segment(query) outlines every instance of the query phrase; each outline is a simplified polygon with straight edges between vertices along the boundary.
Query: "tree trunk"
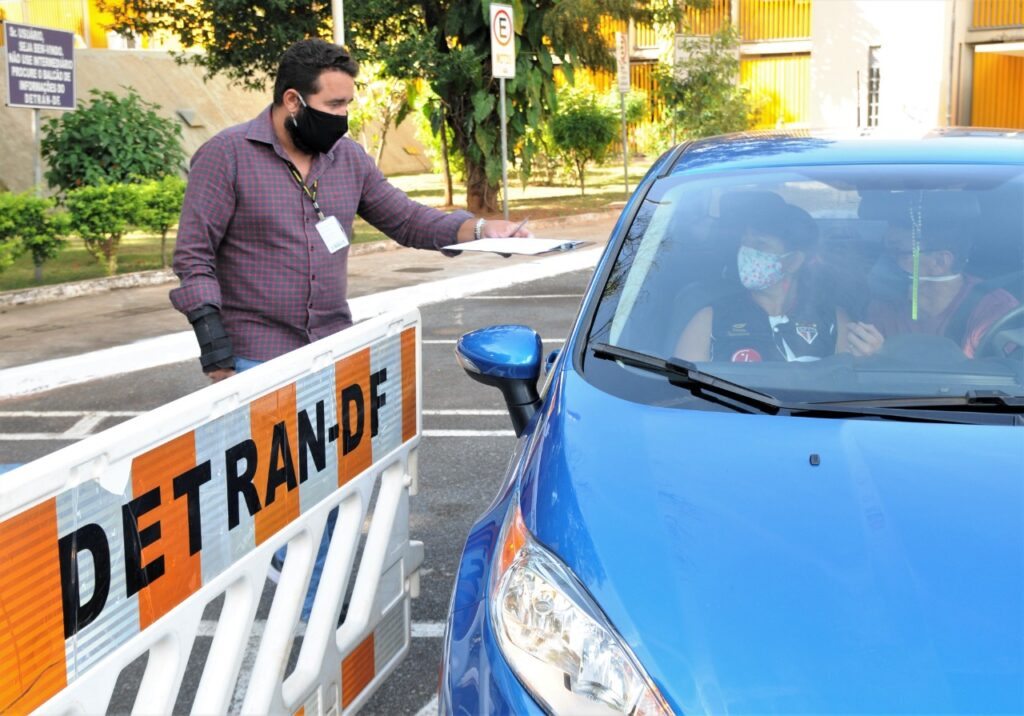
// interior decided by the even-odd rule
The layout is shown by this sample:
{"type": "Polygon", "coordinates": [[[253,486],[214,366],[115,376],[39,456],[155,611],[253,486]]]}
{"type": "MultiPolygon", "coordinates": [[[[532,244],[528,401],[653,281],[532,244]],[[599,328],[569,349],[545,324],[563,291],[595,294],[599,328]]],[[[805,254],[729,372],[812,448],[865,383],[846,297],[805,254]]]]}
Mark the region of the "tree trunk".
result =
{"type": "Polygon", "coordinates": [[[453,206],[453,185],[449,157],[447,134],[447,126],[445,116],[445,108],[443,103],[441,103],[441,134],[440,138],[441,142],[442,168],[444,180],[444,190],[445,206],[453,206]]]}
{"type": "Polygon", "coordinates": [[[167,257],[166,250],[167,234],[167,230],[163,230],[161,237],[161,246],[160,250],[161,256],[161,262],[162,268],[167,269],[167,257]]]}
{"type": "Polygon", "coordinates": [[[106,262],[106,273],[109,277],[115,275],[117,271],[117,239],[112,238],[103,242],[102,249],[106,262]]]}
{"type": "Polygon", "coordinates": [[[376,166],[380,167],[384,150],[386,138],[391,122],[391,118],[385,118],[383,127],[382,127],[380,140],[376,154],[376,166]]]}
{"type": "Polygon", "coordinates": [[[497,191],[488,186],[485,167],[465,158],[466,172],[467,208],[473,214],[498,213],[497,191]]]}
{"type": "Polygon", "coordinates": [[[42,262],[34,262],[34,281],[39,284],[43,279],[42,262]]]}

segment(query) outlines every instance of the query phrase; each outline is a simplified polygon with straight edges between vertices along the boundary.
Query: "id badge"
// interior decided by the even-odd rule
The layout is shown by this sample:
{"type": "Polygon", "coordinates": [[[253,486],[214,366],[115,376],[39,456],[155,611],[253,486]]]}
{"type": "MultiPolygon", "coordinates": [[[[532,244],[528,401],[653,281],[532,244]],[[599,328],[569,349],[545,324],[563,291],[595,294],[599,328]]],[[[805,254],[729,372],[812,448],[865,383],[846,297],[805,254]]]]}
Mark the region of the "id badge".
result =
{"type": "Polygon", "coordinates": [[[334,253],[348,246],[349,240],[344,230],[335,216],[332,215],[321,221],[316,224],[316,228],[330,253],[334,253]]]}

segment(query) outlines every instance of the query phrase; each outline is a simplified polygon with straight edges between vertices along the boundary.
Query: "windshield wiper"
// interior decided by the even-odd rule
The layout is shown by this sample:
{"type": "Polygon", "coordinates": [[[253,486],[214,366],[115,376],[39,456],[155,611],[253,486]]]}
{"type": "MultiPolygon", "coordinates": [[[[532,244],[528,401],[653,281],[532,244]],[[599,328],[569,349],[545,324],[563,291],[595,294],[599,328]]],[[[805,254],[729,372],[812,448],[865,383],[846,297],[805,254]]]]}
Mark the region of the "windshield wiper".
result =
{"type": "MultiPolygon", "coordinates": [[[[929,398],[923,398],[921,405],[911,399],[858,400],[848,401],[786,403],[771,395],[701,371],[691,362],[675,358],[662,358],[601,342],[590,345],[596,358],[613,360],[665,376],[673,384],[690,390],[693,394],[744,412],[801,417],[840,418],[872,417],[905,421],[968,424],[991,423],[1024,425],[1024,418],[1016,401],[1024,399],[992,392],[973,391],[959,398],[965,411],[944,410],[929,398]],[[1006,401],[1015,408],[1009,416],[985,409],[996,401],[1006,401]]],[[[934,399],[949,405],[956,397],[934,399]]]]}
{"type": "Polygon", "coordinates": [[[960,395],[934,396],[903,396],[849,400],[816,402],[808,405],[817,406],[863,408],[906,408],[941,411],[945,410],[954,411],[960,410],[1017,413],[1024,411],[1024,395],[1013,395],[997,390],[972,390],[960,395]]]}
{"type": "Polygon", "coordinates": [[[773,414],[789,409],[773,396],[700,371],[693,363],[675,358],[665,359],[605,343],[594,343],[591,347],[596,358],[614,360],[639,368],[663,375],[673,384],[691,390],[696,393],[711,392],[718,403],[720,398],[725,398],[729,407],[746,411],[773,414]]]}

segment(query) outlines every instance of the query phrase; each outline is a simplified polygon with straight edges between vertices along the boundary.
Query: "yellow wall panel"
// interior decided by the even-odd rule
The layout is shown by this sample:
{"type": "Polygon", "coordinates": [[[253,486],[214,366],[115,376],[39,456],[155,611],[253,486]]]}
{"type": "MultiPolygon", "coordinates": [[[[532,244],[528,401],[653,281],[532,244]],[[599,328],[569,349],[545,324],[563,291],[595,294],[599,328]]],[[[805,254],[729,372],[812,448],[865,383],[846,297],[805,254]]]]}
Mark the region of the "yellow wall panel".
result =
{"type": "Polygon", "coordinates": [[[78,36],[78,45],[84,44],[83,1],[77,0],[0,0],[0,19],[6,19],[14,22],[72,32],[78,36]]]}
{"type": "Polygon", "coordinates": [[[1024,129],[1024,57],[992,53],[976,53],[974,60],[971,124],[975,126],[998,127],[1017,129],[1024,129]]]}
{"type": "Polygon", "coordinates": [[[712,0],[711,6],[706,9],[700,9],[689,6],[685,7],[684,19],[678,31],[696,35],[711,35],[720,30],[731,22],[731,0],[712,0]]]}
{"type": "Polygon", "coordinates": [[[810,54],[794,54],[793,55],[742,57],[740,67],[741,85],[749,89],[755,106],[760,110],[759,122],[754,127],[760,129],[806,122],[808,117],[810,74],[810,54]]]}
{"type": "Polygon", "coordinates": [[[810,37],[811,19],[811,0],[740,0],[739,24],[742,40],[746,42],[781,39],[804,39],[810,37]]]}
{"type": "Polygon", "coordinates": [[[1024,0],[973,0],[972,26],[976,29],[1015,26],[1024,25],[1024,0]]]}

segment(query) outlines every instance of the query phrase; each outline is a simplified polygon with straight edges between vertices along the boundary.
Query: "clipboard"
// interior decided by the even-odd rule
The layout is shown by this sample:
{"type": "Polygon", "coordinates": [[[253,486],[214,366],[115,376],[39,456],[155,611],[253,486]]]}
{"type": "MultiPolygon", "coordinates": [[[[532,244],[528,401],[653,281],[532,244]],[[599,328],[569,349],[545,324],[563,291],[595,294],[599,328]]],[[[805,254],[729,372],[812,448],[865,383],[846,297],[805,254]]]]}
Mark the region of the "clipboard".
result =
{"type": "Polygon", "coordinates": [[[474,251],[506,255],[538,255],[552,252],[572,250],[588,242],[580,240],[550,239],[544,238],[486,238],[445,247],[454,251],[474,251]]]}

